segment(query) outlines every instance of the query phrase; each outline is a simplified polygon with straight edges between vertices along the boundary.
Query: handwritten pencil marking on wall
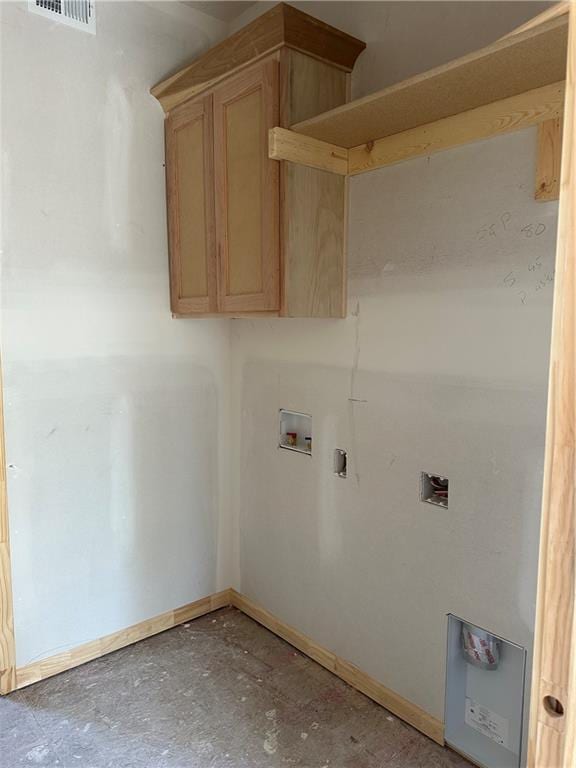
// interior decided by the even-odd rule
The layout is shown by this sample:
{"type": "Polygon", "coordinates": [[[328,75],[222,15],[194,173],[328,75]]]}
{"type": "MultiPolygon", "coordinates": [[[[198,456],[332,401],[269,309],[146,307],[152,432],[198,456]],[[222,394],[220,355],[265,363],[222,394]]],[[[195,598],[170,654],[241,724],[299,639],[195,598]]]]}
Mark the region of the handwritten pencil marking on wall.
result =
{"type": "MultiPolygon", "coordinates": [[[[535,293],[540,291],[553,283],[555,275],[555,270],[553,269],[544,273],[537,283],[529,287],[525,286],[526,289],[521,288],[518,282],[522,278],[520,270],[516,270],[508,273],[503,280],[503,285],[510,289],[516,287],[515,291],[522,305],[528,304],[529,292],[535,293]]],[[[535,262],[527,267],[528,271],[533,271],[542,268],[542,264],[535,262]]]]}
{"type": "MultiPolygon", "coordinates": [[[[528,304],[531,297],[537,292],[542,290],[552,283],[554,279],[554,270],[551,266],[548,270],[543,262],[544,255],[540,253],[536,257],[532,254],[530,262],[507,272],[502,278],[501,284],[508,291],[513,294],[518,302],[524,306],[528,304]],[[538,276],[538,282],[533,282],[532,278],[538,276]]],[[[528,222],[515,220],[512,214],[506,210],[497,221],[485,224],[476,232],[477,241],[483,241],[494,250],[502,246],[496,246],[496,242],[505,235],[524,240],[536,240],[549,230],[544,222],[538,221],[528,222]]]]}
{"type": "Polygon", "coordinates": [[[538,237],[545,233],[548,230],[546,224],[542,222],[533,222],[518,224],[513,221],[513,215],[507,211],[501,215],[497,221],[485,224],[480,229],[476,231],[476,239],[479,241],[488,241],[492,238],[497,238],[507,232],[514,234],[518,234],[527,239],[538,237]]]}

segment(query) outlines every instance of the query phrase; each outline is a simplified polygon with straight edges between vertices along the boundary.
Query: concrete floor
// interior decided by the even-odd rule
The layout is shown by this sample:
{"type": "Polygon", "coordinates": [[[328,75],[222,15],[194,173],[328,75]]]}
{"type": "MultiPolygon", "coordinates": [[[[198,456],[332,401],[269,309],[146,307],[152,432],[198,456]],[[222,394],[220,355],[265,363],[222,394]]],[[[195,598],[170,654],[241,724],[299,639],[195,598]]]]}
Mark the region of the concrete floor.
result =
{"type": "Polygon", "coordinates": [[[65,768],[270,768],[277,766],[302,766],[306,768],[467,768],[471,765],[449,750],[442,749],[238,611],[227,608],[0,699],[0,768],[22,766],[58,766],[65,768]]]}

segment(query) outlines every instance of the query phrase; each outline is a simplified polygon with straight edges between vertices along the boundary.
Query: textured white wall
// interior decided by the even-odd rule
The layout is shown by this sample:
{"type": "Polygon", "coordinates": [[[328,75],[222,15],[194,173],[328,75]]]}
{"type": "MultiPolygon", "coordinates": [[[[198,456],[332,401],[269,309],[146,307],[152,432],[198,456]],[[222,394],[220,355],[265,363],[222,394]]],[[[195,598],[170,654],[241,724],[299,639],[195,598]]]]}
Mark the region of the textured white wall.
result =
{"type": "MultiPolygon", "coordinates": [[[[532,633],[556,206],[533,202],[535,131],[493,140],[358,177],[351,183],[350,314],[346,321],[238,320],[230,320],[172,321],[168,311],[161,109],[147,93],[150,85],[224,33],[221,24],[175,4],[99,4],[95,39],[27,14],[24,4],[1,4],[3,203],[2,339],[18,661],[19,665],[105,634],[238,581],[247,594],[440,718],[442,713],[445,612],[454,611],[528,646],[532,633]],[[275,450],[277,408],[305,409],[314,416],[314,456],[310,458],[275,450]],[[450,510],[438,510],[418,502],[418,471],[444,472],[451,480],[450,510]],[[344,481],[331,476],[331,450],[337,446],[350,450],[350,476],[344,481]],[[232,484],[228,477],[230,435],[234,455],[232,484]]],[[[359,95],[490,41],[540,9],[537,3],[299,3],[301,7],[367,40],[371,46],[359,63],[353,91],[359,95]]]]}
{"type": "Polygon", "coordinates": [[[442,717],[446,613],[451,611],[529,648],[533,630],[556,213],[556,204],[537,204],[533,198],[535,131],[527,131],[368,174],[351,180],[350,315],[346,321],[235,321],[232,344],[236,352],[236,387],[241,390],[241,588],[244,593],[436,716],[442,717]],[[277,410],[283,407],[313,414],[313,458],[276,449],[277,410]],[[449,511],[419,502],[419,472],[432,471],[450,478],[449,511]],[[333,448],[349,450],[349,476],[345,481],[331,475],[333,448]],[[265,483],[253,483],[254,475],[267,478],[265,483]]]}
{"type": "MultiPolygon", "coordinates": [[[[448,0],[444,2],[433,0],[401,0],[394,2],[375,0],[296,0],[290,4],[366,42],[367,47],[358,60],[353,74],[352,97],[357,98],[446,62],[489,44],[548,7],[551,3],[546,2],[514,0],[448,0]]],[[[230,30],[235,31],[275,4],[269,0],[264,0],[253,5],[231,23],[230,30]]]]}
{"type": "MultiPolygon", "coordinates": [[[[349,316],[345,321],[234,321],[232,343],[238,410],[237,449],[243,458],[235,479],[239,510],[241,586],[243,592],[437,717],[442,719],[446,612],[459,614],[531,649],[533,630],[557,205],[534,202],[536,133],[533,129],[355,177],[350,185],[349,316]],[[313,414],[313,459],[275,449],[279,407],[313,414]],[[419,473],[424,469],[450,478],[450,509],[446,511],[419,502],[419,473]],[[342,481],[331,474],[334,447],[349,450],[349,478],[342,481]]],[[[369,69],[359,66],[354,90],[360,94],[414,72],[412,52],[421,70],[495,38],[540,9],[535,4],[421,3],[378,4],[300,3],[302,7],[359,36],[369,31],[372,49],[369,69]],[[395,54],[394,78],[383,67],[390,50],[395,54]]]]}
{"type": "Polygon", "coordinates": [[[69,29],[27,12],[25,3],[1,3],[3,268],[1,321],[17,661],[19,666],[114,631],[228,586],[231,580],[226,485],[229,388],[229,323],[224,320],[175,321],[169,313],[162,110],[148,90],[156,81],[225,35],[225,26],[178,3],[131,3],[97,3],[97,36],[69,29]]]}

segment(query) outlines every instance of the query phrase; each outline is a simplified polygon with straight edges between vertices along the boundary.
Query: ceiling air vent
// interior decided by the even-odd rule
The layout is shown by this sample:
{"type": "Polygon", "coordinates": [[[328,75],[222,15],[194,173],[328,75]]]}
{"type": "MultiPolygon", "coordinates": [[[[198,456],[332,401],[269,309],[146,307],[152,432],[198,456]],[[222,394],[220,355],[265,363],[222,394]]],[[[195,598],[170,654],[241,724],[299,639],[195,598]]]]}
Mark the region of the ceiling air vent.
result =
{"type": "Polygon", "coordinates": [[[28,4],[29,10],[51,19],[56,20],[63,24],[95,34],[95,15],[94,0],[28,0],[28,4]]]}

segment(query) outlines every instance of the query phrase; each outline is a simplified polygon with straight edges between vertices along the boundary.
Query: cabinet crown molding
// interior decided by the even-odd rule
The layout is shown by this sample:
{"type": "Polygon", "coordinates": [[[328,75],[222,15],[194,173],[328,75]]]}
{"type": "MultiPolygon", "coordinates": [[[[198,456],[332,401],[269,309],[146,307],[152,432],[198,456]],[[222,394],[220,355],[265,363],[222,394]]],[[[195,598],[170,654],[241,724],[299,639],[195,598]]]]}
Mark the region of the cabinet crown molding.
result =
{"type": "Polygon", "coordinates": [[[213,85],[233,72],[283,47],[288,47],[330,64],[346,72],[352,71],[357,58],[366,46],[364,42],[321,21],[285,3],[280,3],[231,36],[209,50],[190,64],[157,84],[151,89],[151,93],[161,104],[166,113],[178,105],[205,89],[213,85]]]}

